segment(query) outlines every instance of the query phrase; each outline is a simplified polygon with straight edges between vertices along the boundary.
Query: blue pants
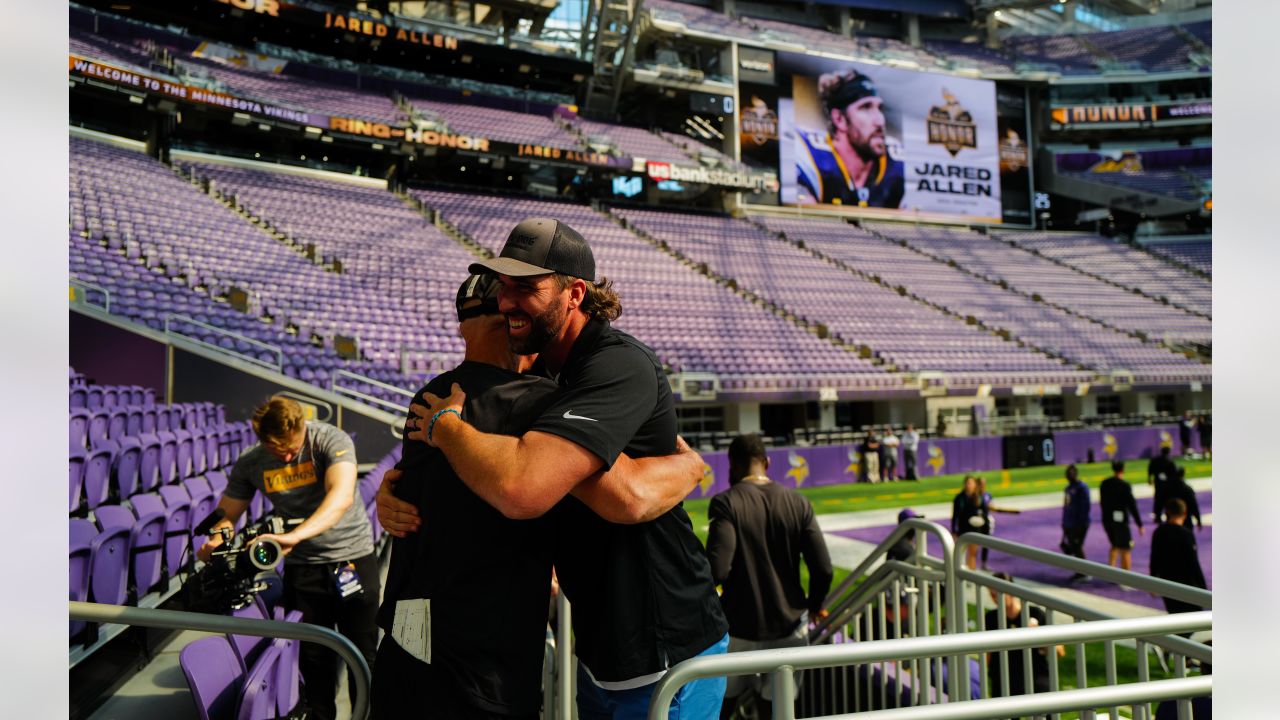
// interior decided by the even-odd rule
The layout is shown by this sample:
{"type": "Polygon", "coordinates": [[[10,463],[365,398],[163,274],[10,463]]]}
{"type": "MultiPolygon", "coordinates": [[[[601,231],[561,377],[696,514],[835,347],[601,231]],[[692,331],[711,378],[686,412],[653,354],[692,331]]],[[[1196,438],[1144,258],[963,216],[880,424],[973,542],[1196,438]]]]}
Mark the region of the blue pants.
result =
{"type": "MultiPolygon", "coordinates": [[[[586,672],[583,665],[579,663],[577,681],[577,701],[580,720],[645,720],[656,683],[628,690],[605,690],[596,685],[586,672]]],[[[726,677],[717,677],[698,680],[685,684],[673,699],[668,715],[669,720],[717,720],[726,690],[726,677]]],[[[727,653],[729,639],[726,635],[698,656],[727,653]]]]}

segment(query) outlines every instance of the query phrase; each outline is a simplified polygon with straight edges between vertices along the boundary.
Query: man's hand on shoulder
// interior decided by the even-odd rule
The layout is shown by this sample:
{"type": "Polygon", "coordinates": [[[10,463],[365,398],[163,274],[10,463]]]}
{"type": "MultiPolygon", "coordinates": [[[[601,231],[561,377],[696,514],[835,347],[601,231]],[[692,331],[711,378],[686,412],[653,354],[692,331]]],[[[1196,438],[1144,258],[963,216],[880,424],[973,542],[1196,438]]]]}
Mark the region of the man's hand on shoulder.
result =
{"type": "Polygon", "coordinates": [[[393,493],[395,484],[403,475],[402,471],[393,468],[386,471],[375,497],[377,514],[379,522],[385,530],[394,537],[403,538],[420,529],[420,518],[415,506],[396,497],[393,493]]]}
{"type": "Polygon", "coordinates": [[[450,420],[446,417],[456,412],[459,420],[467,396],[458,383],[453,383],[449,397],[441,398],[431,393],[424,393],[423,398],[427,405],[425,406],[414,403],[409,406],[411,416],[408,421],[409,430],[408,438],[425,442],[434,447],[438,445],[434,441],[432,423],[433,417],[437,423],[450,420]]]}

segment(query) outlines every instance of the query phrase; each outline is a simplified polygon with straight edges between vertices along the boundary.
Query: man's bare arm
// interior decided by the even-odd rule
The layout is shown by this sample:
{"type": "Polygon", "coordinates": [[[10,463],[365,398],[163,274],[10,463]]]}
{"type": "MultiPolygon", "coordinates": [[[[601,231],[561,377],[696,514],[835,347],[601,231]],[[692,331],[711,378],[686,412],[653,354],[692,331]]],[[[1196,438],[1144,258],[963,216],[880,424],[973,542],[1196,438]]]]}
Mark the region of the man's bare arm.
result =
{"type": "Polygon", "coordinates": [[[703,476],[704,464],[702,458],[685,443],[682,438],[678,438],[677,452],[671,455],[636,459],[621,454],[608,472],[595,475],[574,487],[571,493],[604,519],[616,523],[631,524],[649,521],[662,515],[687,497],[703,476]]]}
{"type": "Polygon", "coordinates": [[[239,518],[249,507],[249,502],[228,497],[224,495],[220,498],[217,508],[224,510],[224,517],[213,526],[208,540],[202,547],[197,550],[197,558],[204,562],[208,562],[213,551],[224,543],[220,533],[220,529],[227,528],[234,530],[235,523],[239,518]]]}
{"type": "Polygon", "coordinates": [[[403,475],[402,471],[393,468],[386,471],[376,494],[376,509],[379,522],[384,529],[394,537],[403,538],[419,529],[421,523],[416,506],[397,498],[393,493],[395,484],[403,475]]]}

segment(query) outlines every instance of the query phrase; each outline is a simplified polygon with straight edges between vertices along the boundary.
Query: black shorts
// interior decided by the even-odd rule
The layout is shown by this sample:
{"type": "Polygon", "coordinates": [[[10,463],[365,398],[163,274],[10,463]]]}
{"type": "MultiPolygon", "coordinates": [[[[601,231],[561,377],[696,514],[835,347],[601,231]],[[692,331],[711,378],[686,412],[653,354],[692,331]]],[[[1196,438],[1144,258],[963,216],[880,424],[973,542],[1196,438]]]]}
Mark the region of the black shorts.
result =
{"type": "Polygon", "coordinates": [[[371,692],[371,720],[399,720],[403,718],[422,718],[432,720],[537,720],[538,714],[514,715],[489,711],[477,707],[465,691],[460,688],[450,674],[417,659],[400,647],[388,633],[378,647],[376,665],[371,692]]]}
{"type": "Polygon", "coordinates": [[[1103,526],[1112,548],[1124,550],[1130,550],[1133,546],[1133,541],[1131,531],[1128,523],[1103,522],[1103,526]]]}

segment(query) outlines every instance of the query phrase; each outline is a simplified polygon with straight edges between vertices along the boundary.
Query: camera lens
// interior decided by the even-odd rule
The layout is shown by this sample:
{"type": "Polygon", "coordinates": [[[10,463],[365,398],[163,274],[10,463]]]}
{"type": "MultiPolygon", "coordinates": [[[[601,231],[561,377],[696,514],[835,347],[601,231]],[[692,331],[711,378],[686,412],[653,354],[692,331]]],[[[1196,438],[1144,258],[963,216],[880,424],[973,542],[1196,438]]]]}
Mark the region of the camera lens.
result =
{"type": "Polygon", "coordinates": [[[273,570],[279,563],[282,556],[282,549],[277,541],[270,539],[264,539],[254,544],[249,553],[250,562],[255,567],[261,570],[273,570]]]}

